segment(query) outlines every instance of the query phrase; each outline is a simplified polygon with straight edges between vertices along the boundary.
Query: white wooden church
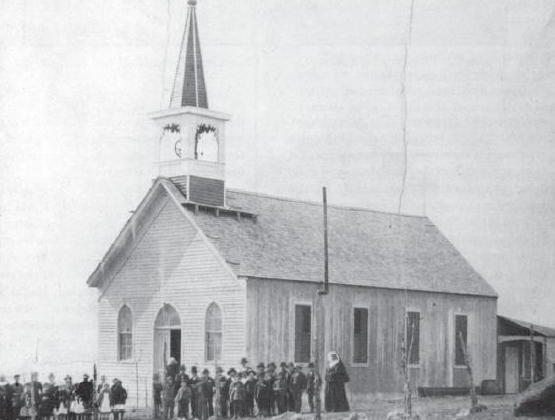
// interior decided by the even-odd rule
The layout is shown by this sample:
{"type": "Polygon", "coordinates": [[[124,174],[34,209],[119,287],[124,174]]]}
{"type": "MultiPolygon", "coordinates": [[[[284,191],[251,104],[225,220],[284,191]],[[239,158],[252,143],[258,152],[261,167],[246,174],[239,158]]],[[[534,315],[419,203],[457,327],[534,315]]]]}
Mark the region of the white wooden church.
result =
{"type": "Polygon", "coordinates": [[[399,367],[400,346],[409,333],[415,338],[409,361],[414,386],[437,387],[460,387],[468,384],[460,341],[456,337],[462,336],[473,358],[476,385],[496,377],[496,293],[427,217],[408,216],[337,206],[329,206],[330,291],[317,321],[314,312],[318,287],[323,278],[323,236],[321,204],[275,197],[229,189],[225,177],[225,126],[230,116],[209,109],[205,84],[194,0],[189,1],[183,44],[169,107],[151,116],[160,129],[158,167],[159,175],[88,280],[88,286],[98,288],[98,367],[100,374],[121,379],[128,390],[131,404],[143,406],[150,397],[152,373],[162,372],[165,358],[174,357],[189,367],[237,366],[242,357],[248,357],[250,364],[287,361],[307,363],[314,357],[316,320],[319,327],[318,352],[338,351],[350,374],[352,395],[401,393],[403,380],[399,367]]]}

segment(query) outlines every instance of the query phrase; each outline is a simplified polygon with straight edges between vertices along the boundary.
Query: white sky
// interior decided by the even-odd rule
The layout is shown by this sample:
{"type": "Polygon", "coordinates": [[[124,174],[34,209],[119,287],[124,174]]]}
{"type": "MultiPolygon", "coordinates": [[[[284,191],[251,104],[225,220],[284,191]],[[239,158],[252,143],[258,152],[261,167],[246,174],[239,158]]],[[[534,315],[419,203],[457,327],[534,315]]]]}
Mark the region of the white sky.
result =
{"type": "MultiPolygon", "coordinates": [[[[52,0],[48,1],[10,0],[0,2],[0,269],[0,370],[21,369],[33,359],[37,338],[41,360],[55,362],[94,360],[96,353],[96,294],[84,283],[150,185],[157,133],[145,114],[165,106],[185,14],[185,0],[170,0],[170,23],[166,1],[52,0]]],[[[499,313],[555,327],[553,276],[555,271],[555,0],[416,0],[407,71],[408,119],[408,177],[403,212],[428,215],[499,293],[499,313]]],[[[289,0],[200,0],[197,9],[210,106],[233,115],[227,131],[227,185],[272,194],[319,200],[321,185],[328,185],[330,202],[396,211],[403,169],[401,76],[405,41],[408,33],[409,0],[289,0]]]]}

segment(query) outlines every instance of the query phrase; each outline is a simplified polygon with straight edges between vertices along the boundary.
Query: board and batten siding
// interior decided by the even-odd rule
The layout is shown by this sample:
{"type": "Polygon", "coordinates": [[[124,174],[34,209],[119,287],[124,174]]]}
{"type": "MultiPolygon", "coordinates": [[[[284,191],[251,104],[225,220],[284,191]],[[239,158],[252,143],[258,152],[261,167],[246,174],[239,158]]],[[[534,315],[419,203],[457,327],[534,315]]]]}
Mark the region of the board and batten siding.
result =
{"type": "MultiPolygon", "coordinates": [[[[403,380],[400,364],[400,349],[404,332],[405,309],[420,312],[420,363],[411,369],[412,386],[443,387],[464,386],[467,382],[466,369],[454,366],[455,350],[454,318],[456,314],[466,314],[468,318],[468,348],[472,356],[475,385],[479,385],[483,379],[496,379],[496,299],[487,297],[386,289],[330,284],[330,294],[324,297],[324,308],[321,314],[319,328],[325,331],[323,342],[320,335],[320,363],[324,362],[326,354],[330,351],[337,351],[347,367],[351,378],[350,391],[355,398],[355,394],[396,394],[402,392],[403,380]],[[353,322],[353,307],[368,308],[368,364],[352,364],[353,322]]],[[[253,363],[260,361],[292,361],[294,356],[294,307],[295,303],[312,305],[312,330],[314,339],[314,327],[317,284],[305,282],[269,279],[247,279],[247,353],[253,363]]]]}
{"type": "Polygon", "coordinates": [[[159,202],[129,253],[121,268],[109,284],[101,287],[98,308],[99,341],[98,358],[99,375],[121,379],[129,395],[128,405],[144,407],[146,400],[151,407],[151,392],[154,357],[154,325],[156,316],[165,303],[172,305],[179,314],[181,322],[181,345],[182,361],[189,369],[193,365],[214,369],[213,362],[205,363],[205,340],[204,336],[206,308],[214,301],[221,307],[223,321],[223,358],[221,362],[224,366],[237,365],[245,350],[245,284],[226,269],[212,249],[179,207],[167,194],[159,202]],[[119,309],[126,304],[132,312],[133,325],[132,329],[133,357],[130,361],[118,361],[117,317],[119,309]],[[139,379],[139,387],[137,392],[137,372],[139,379]]]}

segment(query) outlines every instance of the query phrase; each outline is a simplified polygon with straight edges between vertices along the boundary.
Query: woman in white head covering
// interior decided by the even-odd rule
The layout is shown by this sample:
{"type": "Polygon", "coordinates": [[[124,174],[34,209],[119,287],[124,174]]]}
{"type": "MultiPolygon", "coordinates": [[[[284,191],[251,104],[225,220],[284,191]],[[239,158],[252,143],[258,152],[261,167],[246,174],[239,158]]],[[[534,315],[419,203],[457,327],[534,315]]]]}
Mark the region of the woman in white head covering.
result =
{"type": "Polygon", "coordinates": [[[336,351],[328,352],[328,366],[326,370],[325,381],[325,410],[328,412],[340,412],[349,411],[349,404],[347,400],[345,389],[345,383],[350,380],[344,365],[336,351]]]}

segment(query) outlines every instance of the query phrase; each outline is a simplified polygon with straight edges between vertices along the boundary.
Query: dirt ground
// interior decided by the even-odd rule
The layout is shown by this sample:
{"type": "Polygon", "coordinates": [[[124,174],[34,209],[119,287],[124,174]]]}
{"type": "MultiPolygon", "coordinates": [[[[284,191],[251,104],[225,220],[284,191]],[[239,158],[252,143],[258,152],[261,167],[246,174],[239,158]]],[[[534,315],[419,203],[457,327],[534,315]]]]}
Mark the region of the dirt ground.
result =
{"type": "MultiPolygon", "coordinates": [[[[469,397],[436,397],[434,398],[415,398],[414,403],[414,412],[418,413],[422,420],[443,420],[456,419],[458,412],[469,407],[469,397]]],[[[479,396],[479,403],[488,406],[488,410],[466,418],[474,420],[488,420],[515,419],[512,413],[515,396],[503,395],[505,396],[479,396]]],[[[373,419],[385,420],[389,412],[402,409],[402,400],[376,400],[367,403],[363,406],[353,408],[352,413],[358,413],[358,420],[373,419]]],[[[127,413],[126,420],[146,420],[152,418],[150,412],[140,411],[127,413]]],[[[290,420],[294,417],[299,420],[313,420],[313,415],[304,412],[299,418],[291,412],[272,419],[277,420],[290,420]]],[[[351,414],[348,413],[322,414],[322,420],[347,420],[351,414]]],[[[521,420],[532,419],[529,417],[517,417],[521,420]]],[[[541,418],[555,420],[555,416],[541,418]]]]}

